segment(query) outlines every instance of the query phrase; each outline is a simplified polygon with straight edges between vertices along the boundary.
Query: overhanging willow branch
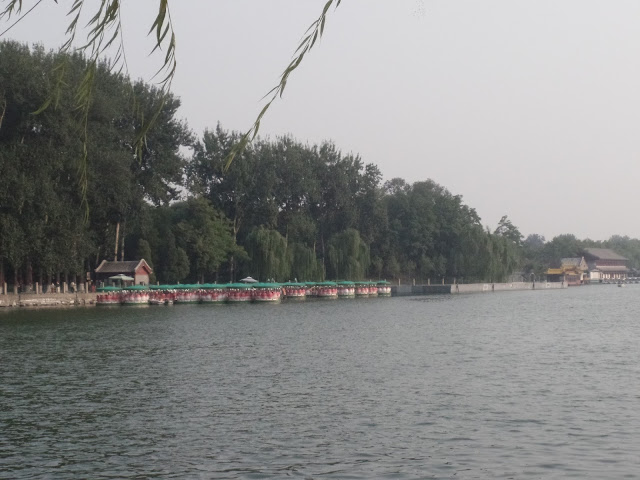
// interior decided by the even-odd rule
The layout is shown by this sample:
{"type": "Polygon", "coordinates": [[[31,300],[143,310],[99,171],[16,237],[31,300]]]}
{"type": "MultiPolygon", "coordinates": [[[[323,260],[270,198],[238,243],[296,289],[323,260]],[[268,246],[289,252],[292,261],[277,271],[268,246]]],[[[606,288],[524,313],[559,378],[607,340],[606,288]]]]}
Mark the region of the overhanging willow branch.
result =
{"type": "Polygon", "coordinates": [[[225,169],[228,169],[235,158],[244,151],[250,142],[254,140],[259,131],[261,121],[264,116],[274,101],[283,95],[288,80],[291,74],[301,63],[306,55],[323,35],[328,12],[331,6],[335,4],[335,9],[339,6],[342,0],[327,0],[320,15],[309,27],[305,33],[300,44],[294,53],[294,57],[287,67],[281,75],[279,83],[262,98],[270,98],[262,109],[251,127],[241,138],[239,142],[235,144],[225,161],[225,169]]]}

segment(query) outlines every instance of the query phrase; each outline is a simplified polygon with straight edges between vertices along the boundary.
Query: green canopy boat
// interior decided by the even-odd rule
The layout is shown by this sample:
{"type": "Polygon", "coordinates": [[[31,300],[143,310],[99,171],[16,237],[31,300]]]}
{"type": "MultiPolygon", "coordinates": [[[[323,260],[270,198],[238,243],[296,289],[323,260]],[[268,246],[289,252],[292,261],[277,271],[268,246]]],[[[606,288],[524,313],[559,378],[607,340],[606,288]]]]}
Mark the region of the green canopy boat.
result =
{"type": "Polygon", "coordinates": [[[377,282],[377,288],[379,297],[380,296],[391,296],[391,283],[385,280],[381,280],[377,282]]]}
{"type": "Polygon", "coordinates": [[[102,293],[103,292],[110,292],[121,291],[122,289],[123,288],[112,286],[105,286],[103,287],[98,287],[96,290],[96,292],[102,293]]]}
{"type": "Polygon", "coordinates": [[[124,290],[129,291],[138,291],[149,290],[149,286],[145,285],[131,285],[133,286],[128,286],[124,288],[124,290]]]}

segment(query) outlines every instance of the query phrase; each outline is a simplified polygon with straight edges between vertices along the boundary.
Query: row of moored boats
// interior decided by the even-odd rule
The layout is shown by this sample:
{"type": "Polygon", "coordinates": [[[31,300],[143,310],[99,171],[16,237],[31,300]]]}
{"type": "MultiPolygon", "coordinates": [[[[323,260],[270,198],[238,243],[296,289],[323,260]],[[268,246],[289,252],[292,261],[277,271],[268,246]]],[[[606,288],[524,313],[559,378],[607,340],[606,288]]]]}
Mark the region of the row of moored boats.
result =
{"type": "Polygon", "coordinates": [[[176,303],[209,303],[213,304],[254,302],[259,303],[276,303],[285,299],[302,300],[308,298],[346,298],[384,296],[391,296],[391,287],[388,281],[364,282],[339,281],[335,282],[271,283],[245,283],[217,284],[132,286],[123,288],[109,286],[98,288],[97,305],[168,305],[176,303]]]}

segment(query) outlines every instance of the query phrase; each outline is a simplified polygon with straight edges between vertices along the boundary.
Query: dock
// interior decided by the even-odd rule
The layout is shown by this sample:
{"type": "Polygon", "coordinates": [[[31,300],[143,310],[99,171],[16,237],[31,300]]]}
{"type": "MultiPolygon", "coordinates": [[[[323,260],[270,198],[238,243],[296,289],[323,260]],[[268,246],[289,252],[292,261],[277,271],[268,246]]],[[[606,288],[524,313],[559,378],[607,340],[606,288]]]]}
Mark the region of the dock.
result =
{"type": "Polygon", "coordinates": [[[509,283],[486,283],[464,284],[413,285],[399,285],[391,286],[391,292],[392,296],[409,296],[430,295],[453,294],[484,293],[489,293],[509,291],[537,290],[563,289],[568,288],[568,284],[561,282],[511,282],[509,283]]]}

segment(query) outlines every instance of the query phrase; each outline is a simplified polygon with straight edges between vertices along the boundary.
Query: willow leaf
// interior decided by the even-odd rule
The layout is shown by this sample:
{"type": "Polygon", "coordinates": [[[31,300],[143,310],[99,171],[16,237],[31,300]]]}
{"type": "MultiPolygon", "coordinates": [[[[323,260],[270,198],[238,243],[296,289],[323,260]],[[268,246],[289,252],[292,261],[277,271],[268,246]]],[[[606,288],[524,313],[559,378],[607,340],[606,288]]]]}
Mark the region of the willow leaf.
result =
{"type": "MultiPolygon", "coordinates": [[[[260,113],[249,130],[243,135],[241,139],[231,150],[225,161],[225,170],[227,170],[236,156],[242,152],[249,142],[254,140],[259,132],[261,121],[275,98],[282,97],[290,75],[302,62],[307,52],[311,50],[316,43],[322,36],[325,27],[327,14],[335,0],[328,0],[325,4],[319,17],[311,23],[302,36],[302,40],[294,53],[294,57],[282,73],[278,84],[270,90],[262,99],[263,100],[271,96],[271,99],[265,104],[260,113]]],[[[340,4],[340,0],[335,3],[336,7],[340,4]]]]}
{"type": "Polygon", "coordinates": [[[49,107],[52,102],[53,98],[51,97],[50,97],[46,99],[42,106],[32,113],[32,114],[37,115],[43,112],[49,107]]]}

